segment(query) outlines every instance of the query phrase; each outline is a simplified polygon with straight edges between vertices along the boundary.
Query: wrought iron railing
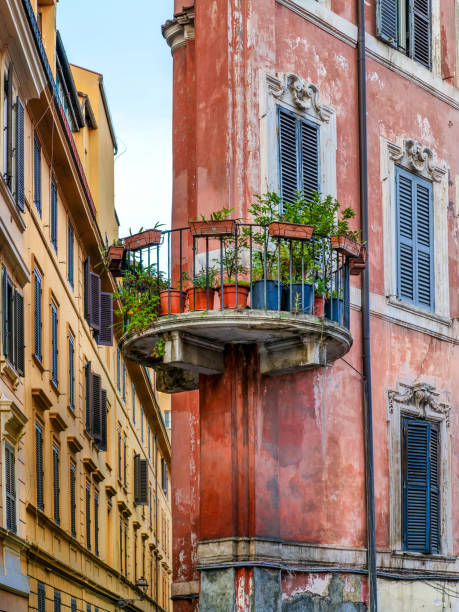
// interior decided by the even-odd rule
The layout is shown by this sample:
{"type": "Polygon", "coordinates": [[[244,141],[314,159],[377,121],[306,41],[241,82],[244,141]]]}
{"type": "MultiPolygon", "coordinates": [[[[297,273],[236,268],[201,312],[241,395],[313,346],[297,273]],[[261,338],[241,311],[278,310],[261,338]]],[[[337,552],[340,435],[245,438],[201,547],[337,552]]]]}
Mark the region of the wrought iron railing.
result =
{"type": "Polygon", "coordinates": [[[269,227],[237,222],[232,233],[221,236],[196,235],[187,227],[161,232],[161,243],[125,252],[122,269],[129,272],[146,271],[157,279],[156,289],[161,299],[158,316],[201,310],[221,310],[234,308],[310,314],[334,321],[349,328],[349,258],[339,250],[333,249],[330,238],[314,235],[305,240],[271,236],[269,227]]]}

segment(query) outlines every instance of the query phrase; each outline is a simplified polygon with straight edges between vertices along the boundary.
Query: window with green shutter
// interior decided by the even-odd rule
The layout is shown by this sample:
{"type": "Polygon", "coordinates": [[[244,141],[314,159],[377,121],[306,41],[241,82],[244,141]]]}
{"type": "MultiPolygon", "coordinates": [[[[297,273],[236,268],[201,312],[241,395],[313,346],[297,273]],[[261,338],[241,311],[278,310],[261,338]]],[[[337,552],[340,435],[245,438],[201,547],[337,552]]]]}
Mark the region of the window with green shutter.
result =
{"type": "Polygon", "coordinates": [[[397,255],[397,291],[399,299],[429,310],[434,310],[434,250],[432,185],[424,179],[397,167],[396,180],[396,203],[397,255]]]}
{"type": "Polygon", "coordinates": [[[431,0],[378,0],[377,7],[377,36],[387,43],[405,53],[426,67],[431,69],[432,63],[432,19],[431,0]]]}
{"type": "Polygon", "coordinates": [[[306,197],[310,197],[312,193],[320,191],[320,134],[318,125],[299,116],[281,107],[278,107],[278,141],[279,163],[280,191],[282,199],[286,202],[294,202],[296,192],[303,192],[306,197]]]}
{"type": "Polygon", "coordinates": [[[16,489],[15,466],[15,455],[13,447],[7,442],[5,444],[5,478],[6,500],[6,526],[8,530],[14,533],[17,533],[16,512],[16,489]]]}
{"type": "Polygon", "coordinates": [[[440,440],[438,424],[426,420],[404,417],[402,421],[402,456],[403,522],[403,542],[405,550],[429,554],[440,554],[440,440]]]}

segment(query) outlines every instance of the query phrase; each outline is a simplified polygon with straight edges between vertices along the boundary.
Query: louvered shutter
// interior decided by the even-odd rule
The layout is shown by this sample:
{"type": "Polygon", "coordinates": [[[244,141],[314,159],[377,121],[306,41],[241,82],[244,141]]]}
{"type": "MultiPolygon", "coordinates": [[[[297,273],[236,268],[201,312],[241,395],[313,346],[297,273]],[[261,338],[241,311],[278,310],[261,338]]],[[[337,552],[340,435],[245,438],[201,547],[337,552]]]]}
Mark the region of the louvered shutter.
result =
{"type": "Polygon", "coordinates": [[[377,36],[392,46],[397,47],[398,35],[398,0],[378,0],[377,7],[377,36]]]}
{"type": "Polygon", "coordinates": [[[124,435],[124,446],[123,473],[123,478],[124,486],[126,486],[127,482],[127,442],[126,435],[124,435]]]}
{"type": "Polygon", "coordinates": [[[148,461],[145,459],[140,459],[139,464],[139,470],[140,474],[139,479],[139,498],[138,505],[148,505],[148,461]]]}
{"type": "Polygon", "coordinates": [[[96,441],[100,440],[101,430],[101,421],[102,399],[102,388],[101,386],[102,380],[100,375],[92,373],[91,394],[91,403],[90,432],[96,441]]]}
{"type": "Polygon", "coordinates": [[[13,166],[13,131],[12,127],[13,121],[13,66],[11,62],[8,67],[7,100],[7,166],[6,170],[8,187],[11,189],[13,166]]]}
{"type": "Polygon", "coordinates": [[[38,583],[37,586],[37,608],[38,612],[45,612],[45,587],[42,583],[38,583]]]}
{"type": "Polygon", "coordinates": [[[415,297],[414,278],[414,269],[415,261],[413,236],[414,230],[414,213],[413,198],[414,184],[413,177],[404,171],[398,170],[397,193],[397,199],[398,211],[397,218],[398,248],[398,297],[410,301],[414,301],[415,297]]]}
{"type": "Polygon", "coordinates": [[[118,425],[118,478],[121,483],[121,429],[118,425]]]}
{"type": "Polygon", "coordinates": [[[68,359],[69,369],[68,375],[69,393],[69,405],[72,410],[74,409],[74,341],[73,336],[69,333],[68,339],[69,347],[68,345],[69,351],[68,359]]]}
{"type": "Polygon", "coordinates": [[[16,160],[16,201],[18,208],[22,211],[24,211],[25,197],[24,171],[24,107],[20,99],[16,97],[16,148],[15,152],[16,160]]]}
{"type": "Polygon", "coordinates": [[[8,273],[6,268],[4,266],[2,274],[2,326],[3,348],[3,352],[6,357],[8,357],[9,339],[9,310],[8,287],[9,284],[8,279],[8,273]]]}
{"type": "Polygon", "coordinates": [[[89,434],[91,430],[91,409],[92,387],[91,362],[87,362],[85,366],[85,429],[89,434]]]}
{"type": "Polygon", "coordinates": [[[5,443],[5,478],[6,500],[6,507],[7,529],[15,533],[17,532],[16,517],[16,495],[15,472],[15,457],[13,448],[9,443],[5,443]]]}
{"type": "Polygon", "coordinates": [[[126,400],[126,367],[125,362],[123,359],[122,368],[122,394],[123,402],[127,401],[126,400]]]}
{"type": "Polygon", "coordinates": [[[58,216],[57,207],[57,188],[53,179],[51,182],[51,208],[50,212],[51,234],[51,242],[53,246],[55,251],[57,252],[57,225],[58,221],[57,216],[58,216]]]}
{"type": "Polygon", "coordinates": [[[76,537],[76,479],[75,466],[72,462],[70,465],[70,499],[71,521],[71,533],[72,537],[76,537]]]}
{"type": "Polygon", "coordinates": [[[84,315],[89,325],[91,320],[91,314],[90,285],[90,259],[91,258],[87,257],[84,262],[83,267],[83,272],[84,294],[84,315]]]}
{"type": "Polygon", "coordinates": [[[69,220],[68,225],[67,248],[68,251],[67,256],[67,265],[68,281],[72,288],[74,287],[74,233],[73,228],[69,220]]]}
{"type": "Polygon", "coordinates": [[[107,451],[107,391],[104,389],[102,389],[101,396],[101,431],[99,445],[99,450],[103,451],[107,451]]]}
{"type": "Polygon", "coordinates": [[[77,612],[77,604],[75,599],[72,599],[71,602],[71,612],[77,612]]]}
{"type": "Polygon", "coordinates": [[[52,458],[53,462],[53,490],[54,512],[54,519],[57,524],[61,523],[60,522],[60,485],[59,462],[59,450],[57,446],[53,444],[53,454],[52,458]]]}
{"type": "Polygon", "coordinates": [[[36,464],[37,504],[38,509],[44,510],[44,499],[43,478],[44,474],[43,469],[43,433],[42,428],[37,422],[35,431],[36,433],[36,439],[35,443],[36,447],[36,464]]]}
{"type": "Polygon", "coordinates": [[[432,188],[431,184],[421,179],[417,178],[415,188],[414,200],[415,204],[416,240],[416,259],[415,263],[416,279],[416,303],[429,309],[433,310],[434,306],[434,288],[433,265],[433,225],[432,202],[432,188]]]}
{"type": "Polygon", "coordinates": [[[319,171],[319,127],[305,121],[301,121],[300,126],[301,150],[301,161],[302,181],[300,187],[307,199],[315,192],[320,192],[319,171]]]}
{"type": "Polygon", "coordinates": [[[37,211],[41,217],[42,212],[41,205],[41,146],[38,140],[36,135],[34,135],[34,154],[33,158],[34,170],[34,201],[37,211]]]}
{"type": "Polygon", "coordinates": [[[95,549],[95,553],[97,557],[99,554],[99,499],[98,494],[96,491],[94,494],[94,533],[95,549]]]}
{"type": "Polygon", "coordinates": [[[89,290],[90,312],[90,318],[89,323],[93,330],[98,331],[100,330],[100,321],[101,299],[101,281],[100,276],[90,271],[89,276],[89,290]]]}
{"type": "Polygon", "coordinates": [[[86,483],[86,543],[88,550],[91,550],[91,530],[90,509],[91,502],[90,495],[90,487],[89,483],[86,483]]]}
{"type": "Polygon", "coordinates": [[[15,365],[18,372],[21,376],[24,376],[25,364],[24,353],[25,349],[24,344],[24,297],[17,291],[15,291],[15,317],[16,321],[15,348],[16,354],[15,365]]]}
{"type": "Polygon", "coordinates": [[[404,502],[404,544],[406,550],[427,553],[439,553],[440,547],[439,453],[439,430],[437,425],[424,420],[405,418],[403,422],[403,435],[404,451],[403,464],[404,478],[403,482],[404,502]]]}
{"type": "Polygon", "coordinates": [[[42,313],[41,309],[42,297],[42,285],[41,276],[35,268],[34,273],[34,354],[41,363],[42,359],[42,313]]]}
{"type": "Polygon", "coordinates": [[[52,379],[53,383],[57,386],[58,382],[58,325],[57,308],[53,303],[51,306],[52,320],[52,379]]]}
{"type": "Polygon", "coordinates": [[[280,188],[281,196],[284,201],[289,203],[295,201],[295,193],[299,188],[299,159],[297,129],[297,121],[295,116],[279,107],[278,116],[279,157],[280,175],[280,188]]]}
{"type": "Polygon", "coordinates": [[[416,60],[429,69],[431,68],[431,0],[409,0],[409,56],[416,60]]]}
{"type": "Polygon", "coordinates": [[[54,612],[61,612],[61,596],[60,592],[55,591],[54,594],[54,612]]]}
{"type": "Polygon", "coordinates": [[[107,292],[101,292],[100,297],[100,331],[97,340],[99,345],[109,346],[113,346],[113,297],[111,293],[107,292]]]}

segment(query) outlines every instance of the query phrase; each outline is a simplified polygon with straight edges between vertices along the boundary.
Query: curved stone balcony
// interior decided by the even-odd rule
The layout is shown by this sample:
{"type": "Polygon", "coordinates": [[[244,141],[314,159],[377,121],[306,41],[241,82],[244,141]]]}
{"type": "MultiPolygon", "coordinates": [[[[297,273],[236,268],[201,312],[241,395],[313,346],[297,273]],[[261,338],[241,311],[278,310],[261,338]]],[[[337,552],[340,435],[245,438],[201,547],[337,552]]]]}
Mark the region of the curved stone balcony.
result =
{"type": "MultiPolygon", "coordinates": [[[[170,253],[174,253],[172,232],[164,232],[161,246],[167,246],[167,287],[175,286],[175,292],[181,295],[178,312],[171,314],[171,299],[162,301],[162,313],[140,332],[131,332],[123,336],[120,346],[126,358],[154,368],[157,372],[157,384],[160,391],[172,393],[199,388],[199,375],[214,375],[224,373],[224,353],[226,345],[251,344],[257,347],[261,374],[270,376],[286,374],[329,365],[347,353],[353,344],[349,326],[349,261],[347,256],[323,245],[323,238],[315,251],[310,238],[294,250],[291,239],[286,241],[286,252],[281,251],[280,240],[276,251],[268,246],[254,254],[252,242],[245,241],[242,249],[236,235],[231,248],[237,249],[236,266],[240,273],[238,291],[246,293],[247,301],[241,306],[238,295],[231,305],[219,298],[224,294],[224,272],[218,256],[224,258],[223,246],[225,238],[205,237],[205,249],[199,250],[196,237],[192,237],[191,287],[186,298],[181,280],[173,286],[171,279],[170,253]],[[257,256],[263,267],[266,260],[272,266],[278,263],[278,279],[271,282],[269,296],[267,282],[263,280],[255,287],[253,261],[257,256]],[[305,277],[305,251],[314,264],[313,276],[305,277]],[[287,283],[281,281],[281,254],[287,259],[287,283]],[[328,299],[315,296],[315,286],[327,287],[328,299]],[[193,289],[193,280],[201,277],[201,304],[197,300],[197,289],[193,289]],[[300,282],[293,282],[292,260],[301,271],[300,282]],[[211,270],[210,260],[218,262],[216,268],[211,270]],[[161,346],[162,357],[158,357],[157,346],[161,346]],[[323,265],[316,264],[320,260],[317,253],[323,257],[323,265]],[[268,309],[274,302],[278,309],[268,309]],[[214,279],[219,267],[220,275],[214,279]]],[[[136,266],[139,261],[155,261],[155,270],[161,269],[160,245],[156,245],[154,253],[137,254],[136,266]]],[[[174,277],[184,279],[181,263],[174,277]]],[[[180,252],[183,252],[184,229],[180,233],[180,252]]]]}

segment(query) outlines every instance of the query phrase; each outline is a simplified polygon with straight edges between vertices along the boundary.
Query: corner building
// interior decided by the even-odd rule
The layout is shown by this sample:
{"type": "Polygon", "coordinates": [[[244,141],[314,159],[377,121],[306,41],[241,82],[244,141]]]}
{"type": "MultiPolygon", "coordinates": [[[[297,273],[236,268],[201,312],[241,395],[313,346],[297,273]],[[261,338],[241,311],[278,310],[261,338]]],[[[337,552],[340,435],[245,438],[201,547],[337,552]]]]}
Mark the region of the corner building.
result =
{"type": "Polygon", "coordinates": [[[1,345],[0,366],[0,610],[18,610],[90,612],[119,609],[120,605],[132,610],[169,610],[171,562],[169,481],[170,445],[157,399],[154,372],[123,359],[118,347],[119,325],[113,314],[113,295],[118,283],[103,265],[103,249],[118,238],[118,222],[114,205],[114,160],[117,144],[101,74],[70,64],[56,26],[56,1],[13,0],[0,6],[0,105],[3,128],[0,187],[1,345]],[[144,599],[137,581],[146,580],[144,599]]]}
{"type": "MultiPolygon", "coordinates": [[[[173,601],[175,611],[202,610],[365,610],[369,608],[369,522],[365,501],[373,479],[378,609],[386,611],[435,610],[439,601],[455,610],[459,577],[457,495],[459,422],[457,415],[459,294],[458,290],[459,126],[459,3],[439,0],[413,2],[365,1],[367,165],[369,223],[367,272],[370,284],[370,331],[374,451],[373,471],[366,454],[362,374],[362,277],[351,276],[350,330],[354,344],[344,358],[303,372],[264,376],[259,365],[265,357],[254,344],[234,344],[224,347],[224,374],[200,375],[199,389],[172,396],[173,601]]],[[[358,2],[334,0],[244,0],[187,2],[175,1],[175,16],[163,26],[163,34],[173,53],[173,228],[187,227],[189,220],[222,208],[234,208],[234,217],[245,219],[254,195],[272,190],[284,195],[295,189],[304,189],[307,176],[322,195],[330,194],[356,211],[355,228],[361,227],[359,183],[363,157],[359,144],[358,2]],[[312,149],[297,140],[298,126],[309,125],[317,136],[312,149]]]]}

